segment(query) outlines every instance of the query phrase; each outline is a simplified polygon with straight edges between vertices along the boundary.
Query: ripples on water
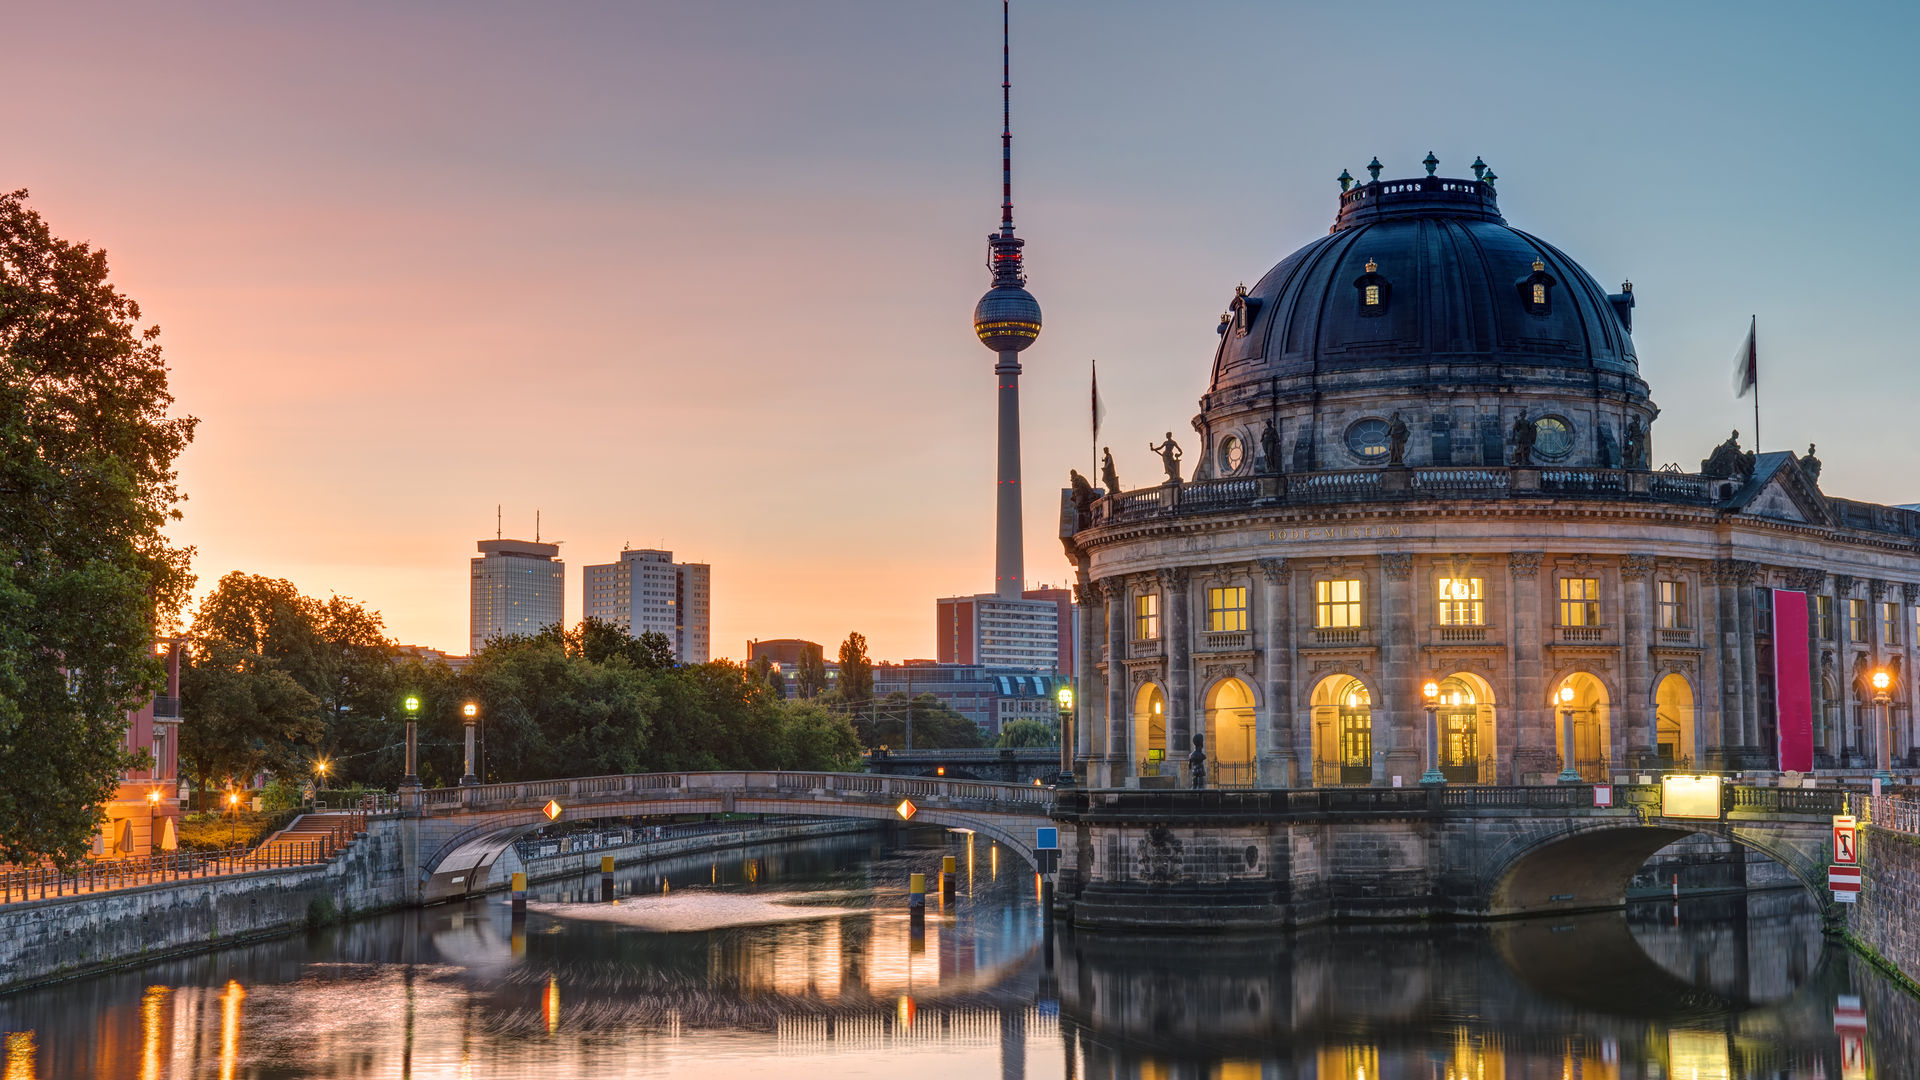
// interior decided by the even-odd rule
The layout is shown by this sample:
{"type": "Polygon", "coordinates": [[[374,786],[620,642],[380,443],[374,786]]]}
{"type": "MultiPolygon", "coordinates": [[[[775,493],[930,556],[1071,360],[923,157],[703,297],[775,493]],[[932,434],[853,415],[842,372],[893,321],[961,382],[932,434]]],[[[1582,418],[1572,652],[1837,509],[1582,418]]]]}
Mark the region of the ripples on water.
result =
{"type": "Polygon", "coordinates": [[[178,1078],[743,1076],[1120,1078],[1419,1080],[1777,1077],[1920,1077],[1920,1005],[1842,949],[1823,947],[1815,906],[1799,891],[1760,893],[1547,921],[1324,928],[1283,935],[1163,939],[1061,932],[1047,951],[1030,870],[972,837],[927,832],[902,849],[855,837],[681,860],[620,873],[618,906],[600,906],[598,874],[534,889],[534,912],[516,929],[501,898],[404,913],[0,998],[6,1079],[79,1077],[178,1078]],[[931,896],[923,934],[905,914],[905,880],[951,851],[961,856],[956,901],[931,896]],[[1855,997],[1869,1027],[1848,1027],[1855,997]]]}

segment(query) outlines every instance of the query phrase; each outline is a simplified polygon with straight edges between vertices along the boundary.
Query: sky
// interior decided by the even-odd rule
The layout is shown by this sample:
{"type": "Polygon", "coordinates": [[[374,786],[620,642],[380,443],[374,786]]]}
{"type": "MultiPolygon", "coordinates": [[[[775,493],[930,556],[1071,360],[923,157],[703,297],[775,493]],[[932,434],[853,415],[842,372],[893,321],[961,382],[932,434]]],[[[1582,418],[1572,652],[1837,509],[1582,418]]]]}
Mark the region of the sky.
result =
{"type": "MultiPolygon", "coordinates": [[[[379,610],[399,642],[466,651],[468,561],[501,512],[507,536],[563,541],[569,622],[580,617],[580,567],[648,546],[713,565],[713,653],[739,659],[749,638],[804,637],[832,645],[858,629],[877,658],[932,657],[934,598],[992,588],[994,358],[971,336],[970,310],[987,283],[984,235],[998,223],[1000,8],[990,0],[722,0],[556,4],[420,3],[41,4],[9,11],[9,63],[0,67],[0,186],[26,189],[57,235],[105,247],[117,282],[161,328],[179,409],[201,423],[178,468],[190,498],[172,535],[193,547],[201,595],[230,570],[288,578],[308,594],[349,596],[379,610]]],[[[1917,174],[1916,5],[1189,2],[1017,0],[1014,10],[1015,213],[1046,329],[1022,360],[1026,574],[1034,584],[1071,580],[1053,528],[1067,469],[1092,467],[1086,411],[1089,360],[1098,358],[1110,443],[1127,487],[1155,472],[1148,441],[1189,432],[1228,297],[1331,225],[1340,173],[1380,156],[1389,177],[1414,175],[1430,149],[1454,177],[1478,154],[1497,170],[1506,220],[1558,245],[1607,285],[1634,280],[1636,351],[1660,408],[1652,455],[1693,468],[1735,426],[1751,441],[1751,403],[1731,396],[1732,356],[1759,315],[1763,450],[1818,444],[1828,493],[1885,502],[1920,502],[1920,365],[1912,329],[1920,205],[1897,178],[1917,174]]]]}

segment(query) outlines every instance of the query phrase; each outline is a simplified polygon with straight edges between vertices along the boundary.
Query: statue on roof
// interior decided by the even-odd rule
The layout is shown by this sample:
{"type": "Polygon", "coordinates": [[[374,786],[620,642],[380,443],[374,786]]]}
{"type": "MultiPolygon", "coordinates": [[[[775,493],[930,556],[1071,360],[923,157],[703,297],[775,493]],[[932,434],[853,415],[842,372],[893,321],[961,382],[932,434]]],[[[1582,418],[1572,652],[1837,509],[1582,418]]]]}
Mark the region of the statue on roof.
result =
{"type": "Polygon", "coordinates": [[[1534,422],[1522,411],[1515,420],[1511,435],[1513,447],[1509,464],[1526,467],[1532,465],[1532,454],[1537,432],[1534,422]]]}
{"type": "Polygon", "coordinates": [[[1404,455],[1409,435],[1409,429],[1398,411],[1391,413],[1388,429],[1388,466],[1405,466],[1404,455]]]}
{"type": "Polygon", "coordinates": [[[1755,456],[1753,452],[1740,450],[1738,430],[1734,430],[1728,439],[1715,449],[1711,455],[1701,463],[1701,474],[1708,477],[1745,480],[1751,477],[1754,471],[1755,456]]]}
{"type": "Polygon", "coordinates": [[[1811,480],[1817,484],[1821,469],[1821,462],[1815,455],[1815,445],[1810,443],[1807,453],[1799,457],[1798,462],[1801,468],[1811,480]]]}
{"type": "Polygon", "coordinates": [[[1102,473],[1103,481],[1108,495],[1116,495],[1120,493],[1121,489],[1110,447],[1103,448],[1102,473]]]}
{"type": "Polygon", "coordinates": [[[1272,421],[1268,419],[1260,437],[1263,472],[1270,475],[1277,475],[1283,472],[1281,443],[1277,429],[1272,421]]]}
{"type": "Polygon", "coordinates": [[[1637,416],[1630,418],[1623,435],[1622,459],[1622,467],[1629,469],[1648,469],[1647,458],[1648,450],[1646,432],[1637,416]]]}
{"type": "Polygon", "coordinates": [[[1098,495],[1096,491],[1088,480],[1076,470],[1070,470],[1071,500],[1076,516],[1076,531],[1082,530],[1091,526],[1092,516],[1091,507],[1098,495]]]}
{"type": "Polygon", "coordinates": [[[1168,430],[1163,444],[1149,446],[1150,451],[1160,456],[1167,475],[1166,483],[1181,484],[1180,461],[1183,452],[1168,430]]]}

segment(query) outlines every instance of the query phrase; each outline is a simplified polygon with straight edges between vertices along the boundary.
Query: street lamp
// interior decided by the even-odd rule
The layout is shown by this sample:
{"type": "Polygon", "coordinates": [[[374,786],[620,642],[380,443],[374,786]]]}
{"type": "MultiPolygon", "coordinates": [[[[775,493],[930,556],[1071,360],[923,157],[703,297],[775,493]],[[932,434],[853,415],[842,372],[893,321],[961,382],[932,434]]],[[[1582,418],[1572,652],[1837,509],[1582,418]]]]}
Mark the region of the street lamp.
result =
{"type": "Polygon", "coordinates": [[[1426,714],[1426,739],[1427,761],[1426,769],[1420,779],[1421,786],[1445,784],[1445,775],[1439,770],[1437,762],[1439,740],[1437,726],[1437,711],[1440,689],[1436,682],[1428,680],[1422,688],[1423,704],[1426,714]]]}
{"type": "Polygon", "coordinates": [[[237,816],[240,797],[237,792],[229,791],[227,798],[230,815],[230,847],[237,845],[237,816]]]}
{"type": "Polygon", "coordinates": [[[1060,746],[1060,771],[1063,775],[1072,772],[1072,749],[1071,730],[1074,713],[1074,692],[1070,682],[1061,684],[1056,693],[1059,713],[1058,735],[1060,746]]]}
{"type": "Polygon", "coordinates": [[[479,782],[475,772],[475,727],[479,709],[476,703],[469,702],[463,705],[465,762],[464,772],[459,781],[460,786],[477,785],[479,782]]]}
{"type": "Polygon", "coordinates": [[[314,767],[316,778],[314,784],[314,806],[316,810],[320,809],[320,795],[324,787],[330,764],[325,758],[315,760],[314,767]]]}
{"type": "Polygon", "coordinates": [[[417,788],[422,786],[417,770],[417,716],[421,703],[417,696],[409,695],[403,700],[407,718],[405,730],[405,774],[401,782],[402,787],[417,788]]]}
{"type": "Polygon", "coordinates": [[[1892,679],[1888,670],[1883,667],[1874,670],[1869,678],[1874,691],[1874,700],[1880,711],[1881,719],[1876,731],[1877,753],[1877,768],[1875,776],[1884,787],[1891,783],[1891,765],[1892,735],[1890,706],[1891,702],[1890,688],[1892,679]]]}
{"type": "Polygon", "coordinates": [[[1564,767],[1557,779],[1561,783],[1580,783],[1582,779],[1575,767],[1575,731],[1573,721],[1573,711],[1574,690],[1570,683],[1561,687],[1557,694],[1562,719],[1564,752],[1564,767]]]}

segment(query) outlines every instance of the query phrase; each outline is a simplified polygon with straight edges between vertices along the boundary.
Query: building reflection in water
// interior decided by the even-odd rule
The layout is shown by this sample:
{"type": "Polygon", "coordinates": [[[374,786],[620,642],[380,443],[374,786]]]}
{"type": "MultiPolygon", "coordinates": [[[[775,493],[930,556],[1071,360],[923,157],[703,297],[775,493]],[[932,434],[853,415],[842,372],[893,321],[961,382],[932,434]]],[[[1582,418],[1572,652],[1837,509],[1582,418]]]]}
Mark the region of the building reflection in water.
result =
{"type": "MultiPolygon", "coordinates": [[[[549,1078],[632,1074],[823,1074],[837,1067],[928,1080],[979,1076],[1087,1080],[1547,1080],[1678,1080],[1895,1075],[1875,1062],[1915,1057],[1920,1005],[1842,950],[1822,953],[1817,913],[1799,893],[1763,893],[1684,905],[1677,929],[1669,907],[1493,925],[1327,927],[1286,935],[1154,939],[1058,930],[1049,968],[1025,862],[997,874],[997,846],[938,833],[936,846],[888,851],[859,838],[822,849],[770,851],[716,864],[705,858],[624,876],[625,894],[654,892],[667,874],[696,882],[702,869],[724,889],[811,893],[810,901],[871,912],[671,935],[534,913],[519,928],[495,901],[411,912],[0,997],[8,1079],[80,1076],[162,1078],[455,1076],[549,1078]],[[903,908],[906,877],[965,847],[966,882],[955,900],[929,909],[919,949],[903,908]],[[1861,995],[1869,1029],[1836,1037],[1833,1006],[1840,995],[1861,995]]],[[[553,889],[597,898],[597,874],[553,889]]]]}

